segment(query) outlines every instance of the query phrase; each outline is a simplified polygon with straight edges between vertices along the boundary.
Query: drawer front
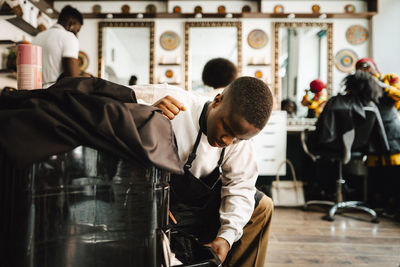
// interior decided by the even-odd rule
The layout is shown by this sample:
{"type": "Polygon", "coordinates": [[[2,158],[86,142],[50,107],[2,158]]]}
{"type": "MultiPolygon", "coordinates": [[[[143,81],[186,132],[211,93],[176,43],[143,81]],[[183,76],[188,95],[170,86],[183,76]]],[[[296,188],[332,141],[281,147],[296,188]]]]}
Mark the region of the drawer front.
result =
{"type": "MultiPolygon", "coordinates": [[[[277,173],[279,165],[286,159],[286,140],[287,136],[286,129],[286,112],[274,111],[271,116],[270,120],[266,126],[257,136],[253,138],[259,171],[259,175],[268,175],[275,176],[277,173]]],[[[278,171],[280,175],[286,175],[286,168],[282,168],[278,171]]]]}

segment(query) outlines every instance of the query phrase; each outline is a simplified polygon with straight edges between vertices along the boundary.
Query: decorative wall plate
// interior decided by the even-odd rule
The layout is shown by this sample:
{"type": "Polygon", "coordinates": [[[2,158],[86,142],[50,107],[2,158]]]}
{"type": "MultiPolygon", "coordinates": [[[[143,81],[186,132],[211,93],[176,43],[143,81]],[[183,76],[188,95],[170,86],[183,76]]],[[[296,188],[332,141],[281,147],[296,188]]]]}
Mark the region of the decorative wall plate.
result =
{"type": "Polygon", "coordinates": [[[242,13],[249,12],[251,12],[251,7],[248,5],[244,5],[242,8],[242,13]]]}
{"type": "Polygon", "coordinates": [[[278,4],[279,5],[275,5],[273,9],[273,12],[276,13],[284,13],[284,7],[282,5],[278,4]]]}
{"type": "Polygon", "coordinates": [[[125,4],[126,5],[121,6],[121,13],[125,14],[129,14],[130,12],[130,6],[125,4]]]}
{"type": "Polygon", "coordinates": [[[257,70],[254,75],[255,75],[255,77],[260,79],[261,77],[262,79],[263,75],[262,71],[257,70]]]}
{"type": "Polygon", "coordinates": [[[202,13],[202,7],[201,6],[197,6],[194,8],[194,12],[195,14],[202,13]]]}
{"type": "Polygon", "coordinates": [[[226,13],[226,9],[225,6],[221,5],[219,6],[218,6],[217,10],[219,14],[222,14],[226,13]]]}
{"type": "Polygon", "coordinates": [[[92,7],[92,12],[95,14],[100,14],[101,12],[101,6],[98,4],[94,5],[92,7]]]}
{"type": "Polygon", "coordinates": [[[320,6],[316,4],[314,4],[311,9],[312,9],[312,13],[316,14],[320,13],[320,6]]]}
{"type": "Polygon", "coordinates": [[[172,78],[174,73],[173,72],[172,70],[168,69],[167,71],[166,69],[165,76],[168,78],[172,78]]]}
{"type": "Polygon", "coordinates": [[[343,72],[348,73],[352,72],[355,68],[355,64],[358,59],[357,55],[353,50],[349,49],[342,49],[336,53],[335,60],[335,65],[339,71],[343,72]]]}
{"type": "Polygon", "coordinates": [[[156,13],[156,6],[152,4],[150,4],[146,6],[145,11],[147,13],[153,14],[156,13]]]}
{"type": "Polygon", "coordinates": [[[167,31],[160,35],[160,46],[166,50],[172,50],[176,48],[180,43],[180,39],[177,33],[176,33],[172,31],[167,31]]]}
{"type": "Polygon", "coordinates": [[[369,32],[368,31],[365,27],[358,25],[353,25],[349,27],[346,32],[346,38],[349,43],[354,45],[358,45],[363,43],[368,40],[369,36],[369,32]]]}
{"type": "Polygon", "coordinates": [[[173,11],[173,13],[181,13],[181,7],[179,6],[174,6],[173,11]]]}
{"type": "Polygon", "coordinates": [[[354,13],[355,11],[355,6],[351,4],[347,4],[347,6],[346,4],[344,8],[345,12],[346,13],[354,13]]]}
{"type": "Polygon", "coordinates": [[[267,35],[264,31],[259,29],[255,29],[248,34],[248,38],[247,39],[249,46],[253,48],[258,49],[265,47],[268,42],[268,37],[267,35]]]}
{"type": "Polygon", "coordinates": [[[89,63],[89,59],[86,53],[82,51],[79,51],[78,58],[78,63],[80,72],[82,72],[86,71],[87,68],[89,63]]]}

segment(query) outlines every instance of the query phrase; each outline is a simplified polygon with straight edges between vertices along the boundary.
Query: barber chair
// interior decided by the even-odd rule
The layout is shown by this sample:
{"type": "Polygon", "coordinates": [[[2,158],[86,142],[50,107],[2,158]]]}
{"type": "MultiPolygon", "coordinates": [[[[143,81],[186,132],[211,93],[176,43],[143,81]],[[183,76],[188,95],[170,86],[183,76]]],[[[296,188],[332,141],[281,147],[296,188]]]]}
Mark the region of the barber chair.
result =
{"type": "Polygon", "coordinates": [[[305,153],[310,156],[314,162],[324,158],[336,163],[338,168],[338,176],[336,182],[336,201],[316,200],[311,200],[306,202],[304,206],[305,211],[309,205],[326,205],[331,206],[327,215],[322,218],[333,222],[335,214],[339,211],[343,211],[347,209],[359,210],[372,215],[371,222],[375,223],[379,222],[376,212],[372,209],[368,208],[363,201],[345,201],[343,191],[346,182],[343,176],[343,166],[349,162],[350,158],[357,159],[365,159],[365,158],[372,146],[379,146],[382,142],[387,148],[387,141],[386,136],[383,136],[384,140],[377,140],[376,130],[378,126],[382,127],[380,115],[376,109],[369,107],[363,107],[366,115],[365,119],[360,119],[355,121],[354,133],[350,133],[339,137],[334,142],[312,149],[310,147],[310,132],[304,131],[301,134],[301,140],[305,153]],[[349,138],[355,141],[349,143],[349,138]]]}
{"type": "Polygon", "coordinates": [[[80,146],[67,153],[51,156],[47,160],[34,164],[27,170],[20,172],[16,170],[3,158],[1,169],[1,196],[1,223],[2,237],[1,248],[5,261],[2,266],[27,266],[31,267],[70,266],[80,267],[101,266],[146,266],[159,267],[163,262],[162,244],[168,217],[169,173],[154,167],[145,167],[137,163],[117,159],[111,155],[91,148],[80,146]]]}
{"type": "MultiPolygon", "coordinates": [[[[26,169],[18,169],[0,152],[0,266],[47,267],[59,266],[90,267],[116,266],[153,267],[170,266],[169,238],[171,234],[168,226],[169,206],[169,185],[170,173],[152,166],[147,167],[133,161],[128,162],[112,155],[92,148],[80,146],[69,152],[53,156],[26,169]]],[[[193,255],[194,259],[193,264],[179,266],[219,266],[217,256],[209,249],[195,242],[193,255]]]]}

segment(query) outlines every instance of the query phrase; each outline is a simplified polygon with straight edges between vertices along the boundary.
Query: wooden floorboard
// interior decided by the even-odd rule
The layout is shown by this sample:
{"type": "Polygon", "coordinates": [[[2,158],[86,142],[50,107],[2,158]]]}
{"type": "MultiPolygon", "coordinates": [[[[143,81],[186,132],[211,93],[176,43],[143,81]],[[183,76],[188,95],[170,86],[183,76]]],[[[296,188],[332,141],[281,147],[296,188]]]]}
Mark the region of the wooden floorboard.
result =
{"type": "Polygon", "coordinates": [[[273,217],[268,247],[266,267],[279,267],[294,266],[298,267],[313,266],[352,266],[400,267],[400,222],[380,217],[380,224],[371,223],[368,215],[356,212],[339,214],[335,215],[335,221],[331,222],[320,219],[325,213],[321,211],[305,211],[293,208],[276,208],[273,217]]]}

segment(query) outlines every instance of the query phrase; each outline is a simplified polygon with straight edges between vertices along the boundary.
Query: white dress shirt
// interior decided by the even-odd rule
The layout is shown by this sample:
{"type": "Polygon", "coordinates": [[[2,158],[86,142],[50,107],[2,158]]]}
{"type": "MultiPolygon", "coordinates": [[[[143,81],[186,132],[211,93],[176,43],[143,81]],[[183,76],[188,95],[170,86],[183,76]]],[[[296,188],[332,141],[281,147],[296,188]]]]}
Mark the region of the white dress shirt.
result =
{"type": "MultiPolygon", "coordinates": [[[[227,147],[225,151],[224,159],[221,166],[222,171],[221,178],[222,184],[221,195],[220,218],[221,226],[217,236],[227,240],[230,246],[242,236],[243,228],[249,220],[254,209],[254,203],[255,185],[258,174],[258,170],[252,141],[251,140],[237,142],[227,147]]],[[[186,107],[186,111],[181,111],[171,122],[176,136],[178,147],[178,151],[181,161],[186,162],[189,155],[193,148],[198,133],[200,129],[199,122],[200,115],[207,98],[202,97],[188,92],[180,88],[163,84],[157,85],[142,85],[132,86],[140,103],[144,102],[152,104],[164,96],[169,95],[180,101],[186,107]]],[[[197,151],[197,156],[192,165],[190,172],[196,177],[200,178],[208,175],[216,168],[221,152],[221,148],[212,147],[208,142],[206,135],[202,134],[200,142],[197,151]]]]}

